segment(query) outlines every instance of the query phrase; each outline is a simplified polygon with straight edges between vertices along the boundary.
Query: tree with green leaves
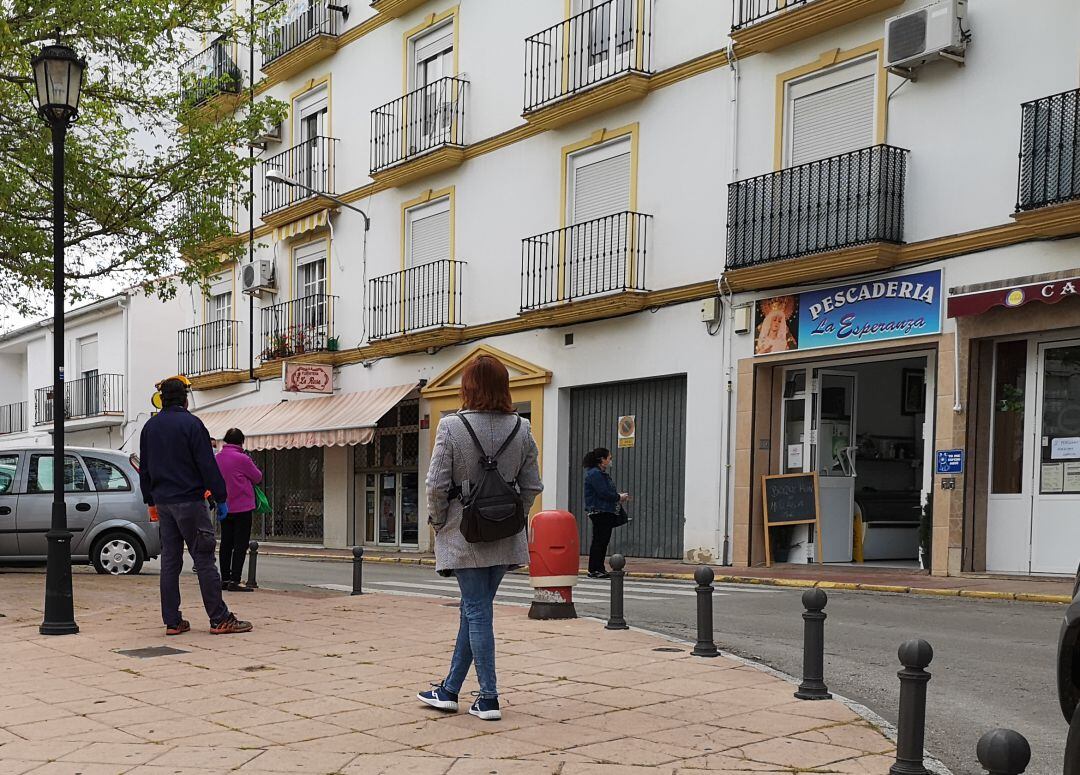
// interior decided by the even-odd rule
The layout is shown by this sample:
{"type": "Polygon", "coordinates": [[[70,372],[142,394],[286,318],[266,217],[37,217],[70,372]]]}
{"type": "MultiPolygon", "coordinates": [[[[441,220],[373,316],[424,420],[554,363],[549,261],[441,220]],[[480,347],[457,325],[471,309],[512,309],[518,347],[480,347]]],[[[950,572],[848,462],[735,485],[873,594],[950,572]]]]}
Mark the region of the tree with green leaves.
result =
{"type": "MultiPolygon", "coordinates": [[[[230,90],[248,93],[239,62],[223,68],[188,59],[214,41],[251,41],[254,27],[219,0],[80,0],[44,5],[23,0],[8,0],[0,6],[0,305],[21,316],[38,313],[48,297],[52,274],[51,146],[48,126],[37,116],[30,62],[42,46],[60,39],[88,61],[79,114],[67,140],[66,276],[70,303],[90,298],[105,278],[112,285],[145,286],[147,291],[168,297],[178,284],[200,283],[219,268],[223,257],[244,251],[244,242],[226,239],[234,232],[233,201],[246,203],[249,169],[248,141],[284,115],[284,104],[263,98],[223,114],[209,109],[201,97],[220,90],[220,78],[231,79],[230,90]]],[[[234,47],[217,45],[228,54],[234,47]]]]}

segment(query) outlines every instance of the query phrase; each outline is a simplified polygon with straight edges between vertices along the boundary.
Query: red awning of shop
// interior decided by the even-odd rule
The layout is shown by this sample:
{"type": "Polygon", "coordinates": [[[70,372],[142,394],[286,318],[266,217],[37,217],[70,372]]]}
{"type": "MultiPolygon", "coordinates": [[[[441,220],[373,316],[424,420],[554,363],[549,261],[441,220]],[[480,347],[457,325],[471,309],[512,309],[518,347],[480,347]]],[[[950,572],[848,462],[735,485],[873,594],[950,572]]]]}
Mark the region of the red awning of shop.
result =
{"type": "Polygon", "coordinates": [[[981,314],[995,307],[1015,308],[1034,302],[1054,304],[1069,296],[1076,296],[1080,291],[1080,277],[1073,276],[1041,282],[1004,286],[981,291],[950,296],[948,300],[948,314],[949,318],[981,314]]]}
{"type": "Polygon", "coordinates": [[[369,443],[374,435],[374,429],[380,419],[398,403],[417,388],[415,383],[365,391],[306,399],[301,398],[237,409],[197,413],[214,438],[221,438],[229,427],[239,428],[245,435],[245,449],[254,450],[360,445],[369,443]]]}

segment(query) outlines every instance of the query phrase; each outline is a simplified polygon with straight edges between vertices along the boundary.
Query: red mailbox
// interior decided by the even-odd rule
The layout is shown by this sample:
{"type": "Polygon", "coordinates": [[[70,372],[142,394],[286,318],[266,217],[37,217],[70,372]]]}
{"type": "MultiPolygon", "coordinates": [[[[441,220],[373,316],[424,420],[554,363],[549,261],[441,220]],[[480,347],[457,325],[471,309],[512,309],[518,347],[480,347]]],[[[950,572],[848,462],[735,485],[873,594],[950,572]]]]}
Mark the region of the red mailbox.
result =
{"type": "Polygon", "coordinates": [[[540,512],[533,517],[529,526],[530,584],[535,589],[535,597],[529,612],[529,619],[553,619],[576,618],[576,611],[572,599],[572,588],[578,581],[579,547],[579,535],[576,517],[567,511],[551,510],[540,512]]]}

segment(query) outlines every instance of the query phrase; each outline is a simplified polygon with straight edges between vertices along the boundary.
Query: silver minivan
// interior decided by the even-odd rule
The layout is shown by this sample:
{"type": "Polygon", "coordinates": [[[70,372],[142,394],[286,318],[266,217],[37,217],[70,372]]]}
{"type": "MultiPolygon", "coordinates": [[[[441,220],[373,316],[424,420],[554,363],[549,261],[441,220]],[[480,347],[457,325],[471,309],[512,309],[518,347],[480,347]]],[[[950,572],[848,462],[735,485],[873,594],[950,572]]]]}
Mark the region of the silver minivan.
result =
{"type": "MultiPolygon", "coordinates": [[[[139,574],[145,560],[160,555],[159,524],[151,520],[140,489],[136,458],[123,452],[94,448],[67,448],[65,452],[64,476],[68,526],[73,534],[72,547],[73,562],[90,562],[100,574],[139,574]]],[[[44,561],[48,555],[46,535],[51,525],[53,462],[52,450],[43,446],[18,449],[0,449],[0,561],[44,561]]]]}

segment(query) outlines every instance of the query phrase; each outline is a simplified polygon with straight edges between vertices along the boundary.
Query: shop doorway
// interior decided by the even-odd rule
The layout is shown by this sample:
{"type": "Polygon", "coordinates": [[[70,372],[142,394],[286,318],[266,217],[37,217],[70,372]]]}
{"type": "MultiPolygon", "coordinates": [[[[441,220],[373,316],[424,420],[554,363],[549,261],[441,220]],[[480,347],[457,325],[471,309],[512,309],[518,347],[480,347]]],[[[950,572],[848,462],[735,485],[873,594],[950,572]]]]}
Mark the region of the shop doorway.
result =
{"type": "Polygon", "coordinates": [[[260,541],[276,541],[292,543],[322,543],[324,534],[324,513],[323,448],[308,448],[254,451],[251,457],[264,474],[264,489],[272,508],[269,514],[253,516],[252,537],[260,541]]]}
{"type": "Polygon", "coordinates": [[[371,442],[357,449],[354,459],[355,502],[363,519],[365,543],[381,546],[415,548],[418,544],[420,519],[419,510],[419,400],[404,400],[381,418],[371,442]]]}
{"type": "Polygon", "coordinates": [[[930,562],[923,553],[928,517],[924,520],[923,508],[930,486],[927,437],[932,419],[932,372],[929,354],[902,354],[886,358],[788,366],[782,369],[781,420],[779,432],[781,473],[818,472],[822,536],[816,535],[812,526],[796,526],[771,530],[773,560],[800,563],[821,561],[829,563],[861,562],[897,566],[916,566],[930,562]]]}
{"type": "Polygon", "coordinates": [[[987,570],[993,572],[1072,575],[1080,555],[1080,523],[1075,517],[1080,508],[1080,339],[1048,341],[1032,337],[994,343],[994,362],[990,491],[987,502],[987,570]]]}

